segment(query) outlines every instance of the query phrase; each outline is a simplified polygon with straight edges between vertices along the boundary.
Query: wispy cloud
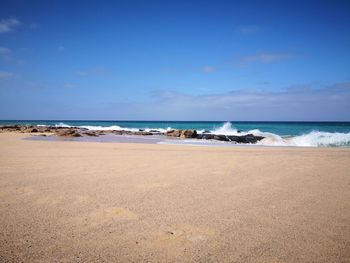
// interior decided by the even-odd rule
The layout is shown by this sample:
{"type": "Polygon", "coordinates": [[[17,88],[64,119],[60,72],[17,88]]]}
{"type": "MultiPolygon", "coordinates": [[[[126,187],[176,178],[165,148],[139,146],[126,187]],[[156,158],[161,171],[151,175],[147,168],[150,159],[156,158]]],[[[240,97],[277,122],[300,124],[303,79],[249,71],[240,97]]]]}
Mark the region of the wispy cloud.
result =
{"type": "Polygon", "coordinates": [[[26,61],[22,59],[17,59],[19,58],[14,57],[10,54],[8,54],[3,56],[3,59],[6,63],[16,65],[22,65],[26,64],[26,61]]]}
{"type": "Polygon", "coordinates": [[[21,47],[23,48],[19,48],[19,51],[24,52],[30,51],[32,49],[25,47],[21,47]]]}
{"type": "Polygon", "coordinates": [[[258,63],[269,64],[293,58],[293,55],[288,53],[284,53],[266,52],[261,52],[254,55],[241,57],[240,60],[240,66],[246,66],[253,63],[258,63]]]}
{"type": "Polygon", "coordinates": [[[0,71],[0,79],[10,78],[10,77],[14,76],[14,73],[5,71],[0,71]]]}
{"type": "Polygon", "coordinates": [[[0,47],[0,55],[7,55],[11,53],[11,49],[10,49],[6,47],[0,47]]]}
{"type": "Polygon", "coordinates": [[[65,50],[65,47],[64,46],[60,46],[56,49],[61,52],[65,50]]]}
{"type": "Polygon", "coordinates": [[[64,88],[75,88],[78,86],[75,84],[69,83],[65,83],[67,84],[64,84],[64,88]]]}
{"type": "Polygon", "coordinates": [[[25,64],[25,61],[21,59],[16,59],[18,58],[13,57],[11,49],[6,47],[0,47],[0,58],[5,62],[9,64],[21,65],[25,64]]]}
{"type": "Polygon", "coordinates": [[[254,34],[262,30],[262,28],[256,25],[241,25],[236,27],[236,32],[240,33],[244,35],[247,35],[254,34]]]}
{"type": "Polygon", "coordinates": [[[78,76],[87,76],[89,73],[87,71],[77,70],[79,71],[75,71],[75,74],[78,76]]]}
{"type": "Polygon", "coordinates": [[[0,58],[5,62],[9,64],[22,65],[26,63],[26,61],[22,59],[19,59],[13,56],[12,51],[10,48],[4,47],[0,47],[0,58]]]}
{"type": "Polygon", "coordinates": [[[319,88],[315,88],[309,85],[297,86],[285,89],[270,91],[272,90],[237,90],[225,93],[221,93],[205,95],[191,95],[179,92],[168,90],[162,90],[153,92],[150,102],[126,102],[113,105],[113,110],[126,117],[132,119],[136,118],[151,119],[202,120],[295,120],[350,120],[349,112],[350,110],[350,82],[345,82],[319,88]]]}
{"type": "Polygon", "coordinates": [[[202,71],[205,73],[211,73],[215,71],[216,71],[216,67],[210,66],[206,66],[202,68],[202,71]]]}
{"type": "Polygon", "coordinates": [[[14,18],[7,18],[9,19],[4,19],[0,20],[0,33],[4,33],[14,31],[17,27],[21,25],[21,23],[18,19],[14,18]]]}

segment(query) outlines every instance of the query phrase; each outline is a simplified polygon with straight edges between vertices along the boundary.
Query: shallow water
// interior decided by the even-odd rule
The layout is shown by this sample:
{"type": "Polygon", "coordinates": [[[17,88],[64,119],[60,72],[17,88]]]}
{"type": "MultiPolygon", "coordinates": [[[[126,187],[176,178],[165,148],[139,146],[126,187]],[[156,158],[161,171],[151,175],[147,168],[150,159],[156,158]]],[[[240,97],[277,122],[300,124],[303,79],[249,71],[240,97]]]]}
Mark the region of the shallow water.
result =
{"type": "Polygon", "coordinates": [[[162,132],[172,129],[194,129],[201,133],[207,131],[215,134],[232,135],[239,135],[252,134],[265,137],[258,145],[273,146],[298,146],[321,147],[350,147],[350,122],[189,122],[167,121],[55,121],[51,120],[45,121],[0,121],[0,125],[9,124],[57,126],[58,127],[75,127],[86,128],[92,130],[121,130],[138,131],[141,129],[147,131],[156,130],[162,132]]]}

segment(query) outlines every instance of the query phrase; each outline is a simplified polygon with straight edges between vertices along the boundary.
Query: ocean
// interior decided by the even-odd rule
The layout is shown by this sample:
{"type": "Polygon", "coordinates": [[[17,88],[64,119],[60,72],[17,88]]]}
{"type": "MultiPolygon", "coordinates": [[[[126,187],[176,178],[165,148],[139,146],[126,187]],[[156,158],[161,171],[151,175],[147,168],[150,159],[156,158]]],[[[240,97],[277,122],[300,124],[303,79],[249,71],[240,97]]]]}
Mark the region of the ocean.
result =
{"type": "Polygon", "coordinates": [[[322,147],[350,147],[350,122],[257,122],[227,121],[223,122],[181,121],[84,121],[50,120],[0,120],[0,125],[14,124],[29,125],[40,125],[70,127],[81,127],[93,130],[129,130],[136,131],[140,129],[148,131],[153,130],[164,131],[172,129],[196,129],[199,133],[206,132],[228,135],[238,135],[251,134],[263,136],[267,138],[257,144],[269,146],[299,146],[322,147]]]}

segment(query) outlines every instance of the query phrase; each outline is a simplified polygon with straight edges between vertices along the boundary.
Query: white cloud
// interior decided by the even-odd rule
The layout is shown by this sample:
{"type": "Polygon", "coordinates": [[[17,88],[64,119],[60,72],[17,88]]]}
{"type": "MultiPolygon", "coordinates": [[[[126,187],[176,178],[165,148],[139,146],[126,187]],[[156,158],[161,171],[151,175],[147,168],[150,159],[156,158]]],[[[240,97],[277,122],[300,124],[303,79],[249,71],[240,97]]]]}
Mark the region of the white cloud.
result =
{"type": "Polygon", "coordinates": [[[0,33],[10,32],[14,30],[17,27],[21,25],[21,23],[18,19],[12,18],[8,18],[10,19],[2,19],[0,22],[0,33]]]}
{"type": "Polygon", "coordinates": [[[11,53],[11,49],[4,47],[0,47],[0,55],[7,55],[11,53]]]}
{"type": "Polygon", "coordinates": [[[3,79],[8,78],[14,76],[14,73],[10,72],[2,71],[0,71],[0,79],[3,79]]]}
{"type": "Polygon", "coordinates": [[[280,61],[289,59],[293,57],[291,54],[285,53],[264,52],[262,52],[254,55],[241,57],[240,61],[240,65],[243,66],[247,66],[248,64],[255,63],[261,63],[268,64],[278,62],[280,61]]]}
{"type": "Polygon", "coordinates": [[[202,71],[205,73],[211,73],[217,70],[216,69],[216,68],[212,66],[206,66],[202,68],[202,71]]]}

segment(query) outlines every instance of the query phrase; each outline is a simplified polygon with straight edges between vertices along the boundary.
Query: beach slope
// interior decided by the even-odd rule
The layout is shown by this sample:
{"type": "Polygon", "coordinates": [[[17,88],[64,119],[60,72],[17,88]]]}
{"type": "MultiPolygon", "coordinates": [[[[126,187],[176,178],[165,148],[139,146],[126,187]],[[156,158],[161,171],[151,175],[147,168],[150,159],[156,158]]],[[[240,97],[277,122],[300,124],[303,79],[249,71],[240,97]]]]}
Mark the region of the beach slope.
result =
{"type": "Polygon", "coordinates": [[[173,145],[41,141],[21,140],[27,135],[12,133],[1,133],[0,141],[0,262],[350,262],[350,149],[335,148],[201,147],[173,145]]]}

